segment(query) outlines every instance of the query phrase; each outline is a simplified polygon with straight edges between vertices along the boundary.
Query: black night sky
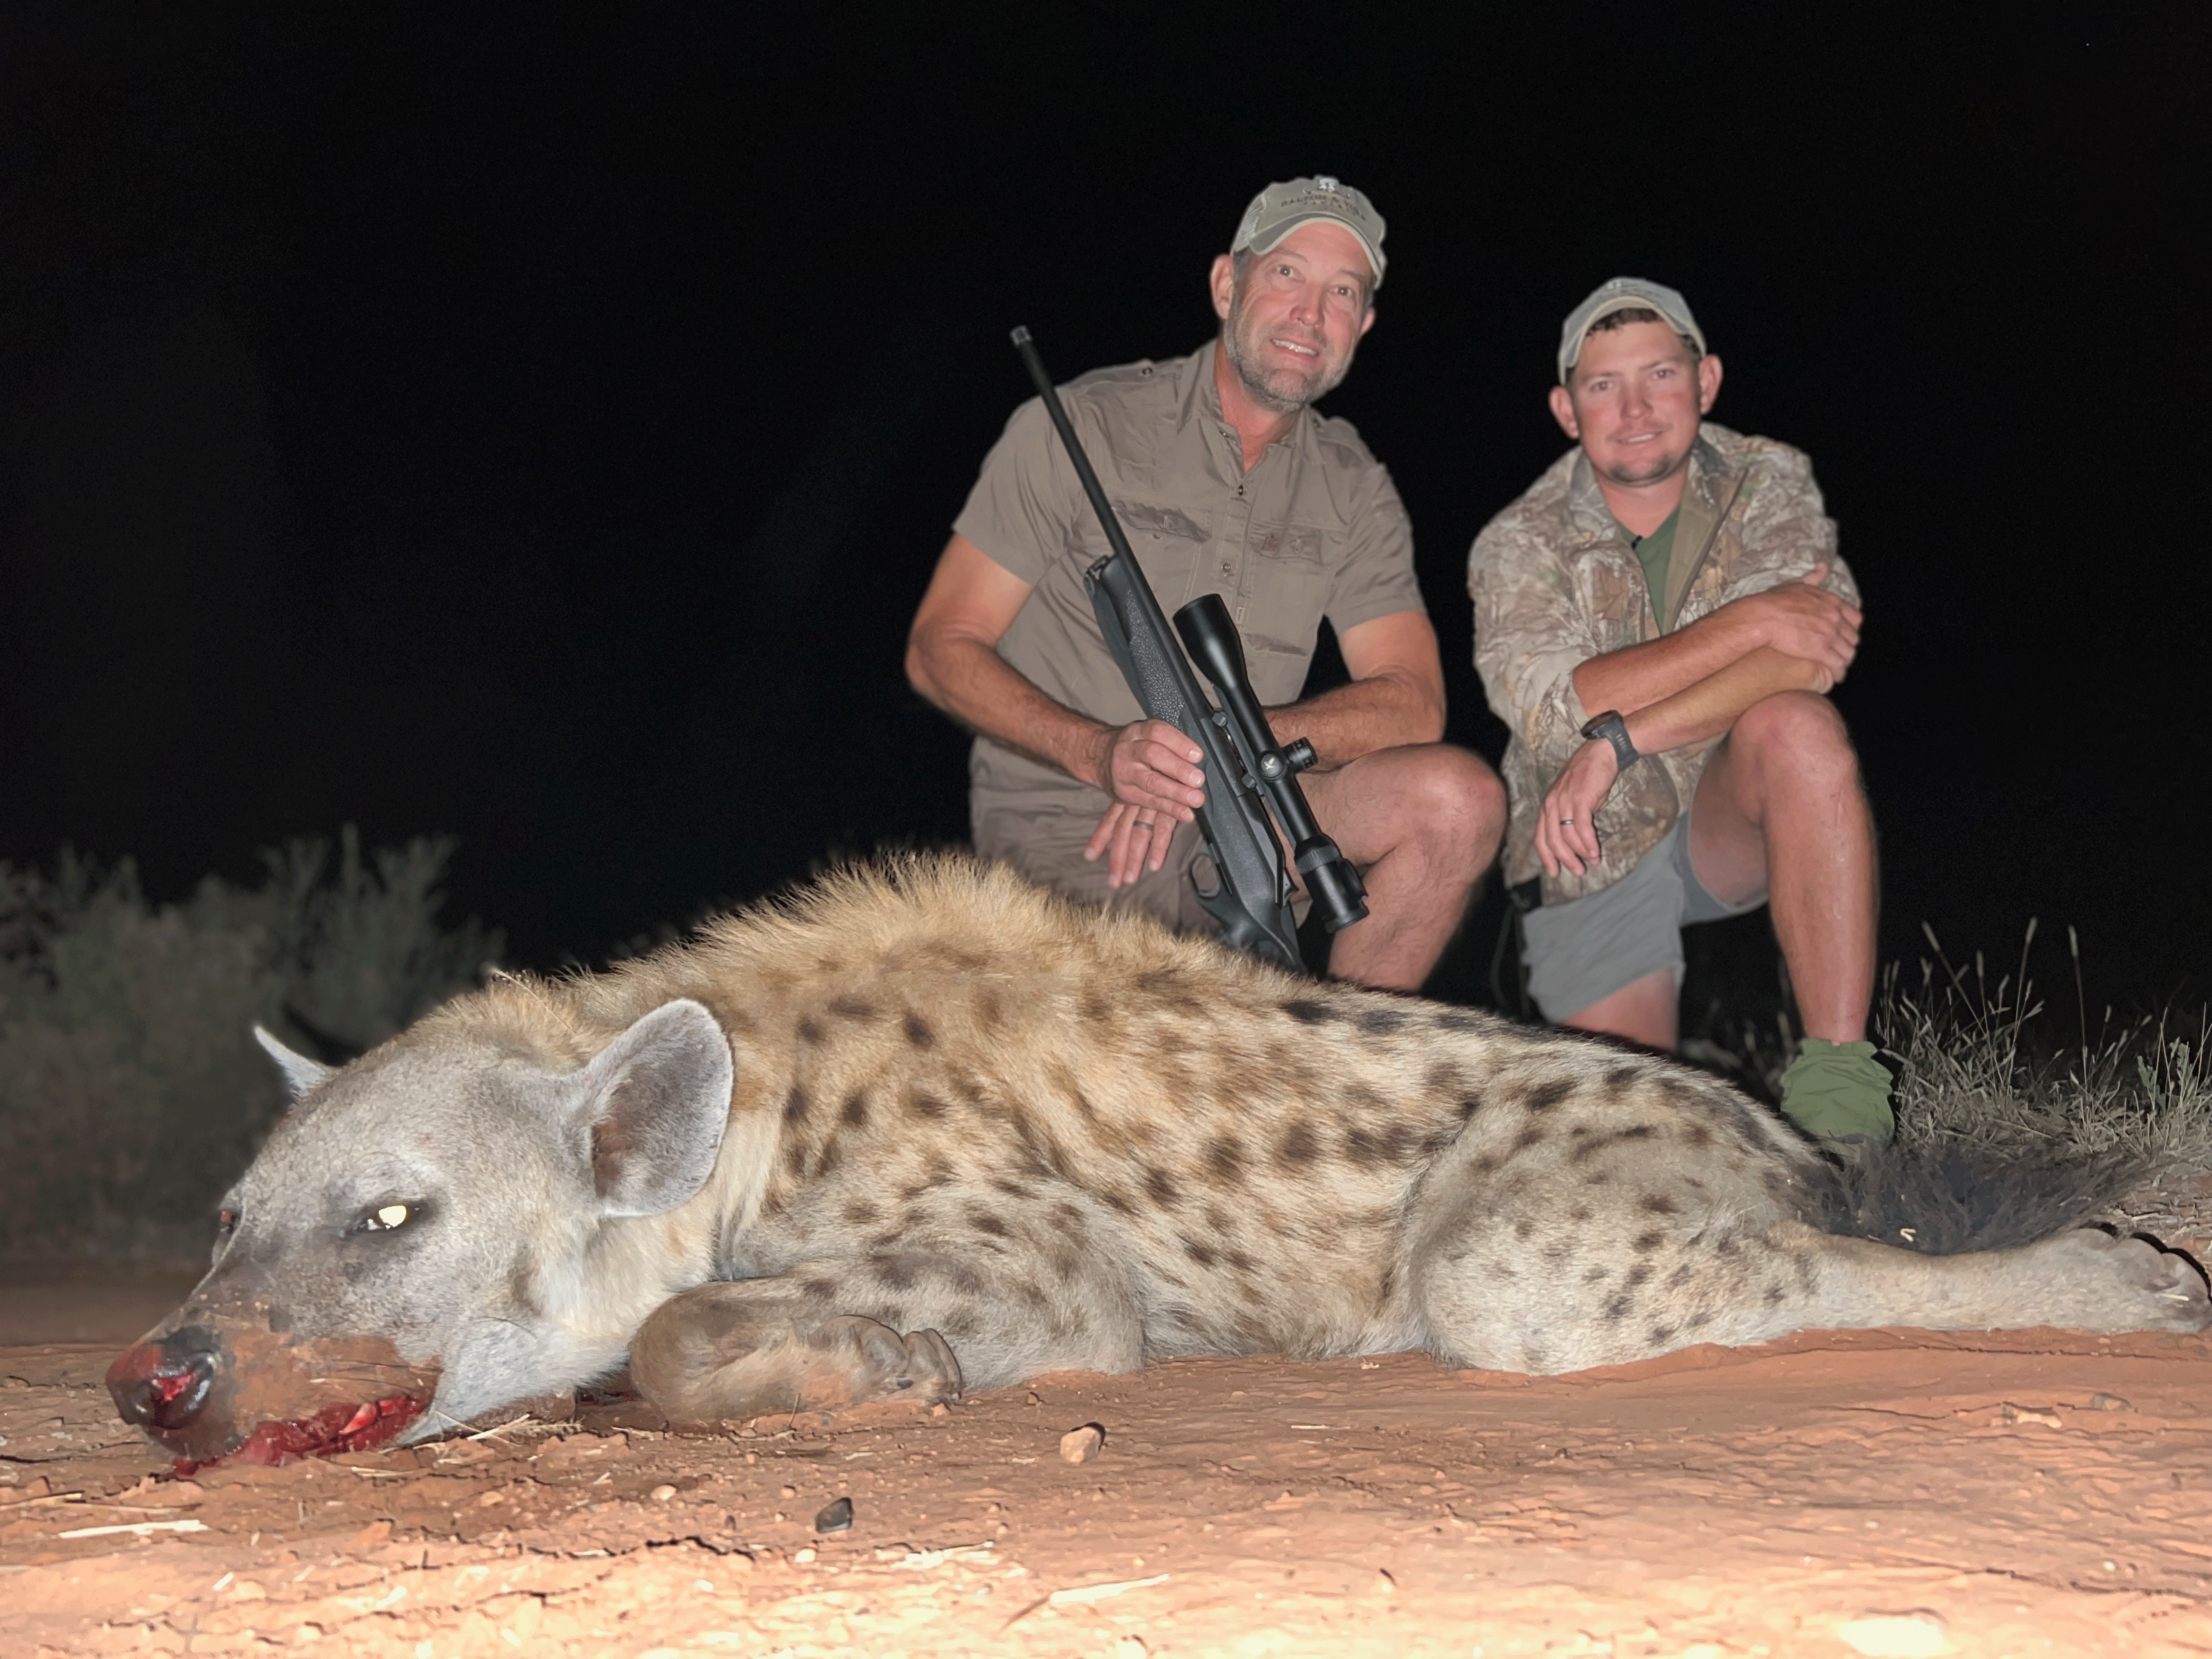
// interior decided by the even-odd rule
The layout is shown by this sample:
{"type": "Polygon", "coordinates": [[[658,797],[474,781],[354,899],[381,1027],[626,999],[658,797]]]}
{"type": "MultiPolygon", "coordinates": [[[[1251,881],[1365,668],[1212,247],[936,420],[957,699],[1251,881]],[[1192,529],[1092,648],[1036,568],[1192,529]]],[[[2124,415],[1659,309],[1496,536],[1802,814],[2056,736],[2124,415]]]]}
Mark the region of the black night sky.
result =
{"type": "Polygon", "coordinates": [[[984,451],[1026,387],[1006,331],[1029,322],[1058,373],[1189,350],[1212,331],[1202,279],[1249,194],[1269,179],[1328,171],[1370,191],[1391,226],[1380,322],[1331,409],[1356,422],[1407,497],[1452,681],[1452,735],[1495,758],[1503,744],[1469,665],[1464,560],[1474,535],[1563,445],[1542,405],[1559,317],[1600,279],[1630,271],[1684,289],[1729,369],[1718,419],[1808,449],[1869,603],[1866,647],[1842,690],[1885,836],[1887,955],[1912,955],[1923,919],[1956,951],[2013,952],[2029,915],[2082,929],[2093,1004],[2202,998],[2212,899],[2203,841],[2207,441],[2207,35],[2200,9],[1922,11],[1924,25],[1852,23],[1856,8],[1477,7],[1445,33],[1383,8],[501,9],[8,3],[0,12],[0,859],[50,864],[60,845],[139,860],[149,891],[175,897],[205,872],[252,878],[259,846],[356,821],[372,844],[437,830],[459,836],[451,907],[507,927],[514,960],[548,967],[791,880],[826,854],[964,836],[964,739],[904,685],[904,626],[984,451]]]}

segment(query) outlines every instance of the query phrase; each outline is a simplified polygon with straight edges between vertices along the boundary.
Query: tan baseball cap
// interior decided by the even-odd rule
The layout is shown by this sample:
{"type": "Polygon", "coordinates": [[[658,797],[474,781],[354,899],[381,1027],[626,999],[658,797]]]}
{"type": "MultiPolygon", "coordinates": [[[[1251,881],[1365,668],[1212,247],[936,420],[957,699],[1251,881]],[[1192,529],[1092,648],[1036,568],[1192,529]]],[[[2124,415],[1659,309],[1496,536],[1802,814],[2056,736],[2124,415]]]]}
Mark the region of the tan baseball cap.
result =
{"type": "Polygon", "coordinates": [[[1386,223],[1362,192],[1325,174],[1268,185],[1248,205],[1231,246],[1231,253],[1267,252],[1303,224],[1328,220],[1345,226],[1358,239],[1372,266],[1378,288],[1387,263],[1382,249],[1386,223]]]}
{"type": "Polygon", "coordinates": [[[1620,276],[1611,279],[1592,292],[1568,317],[1563,328],[1558,359],[1559,382],[1565,386],[1592,325],[1606,317],[1627,308],[1649,308],[1657,313],[1677,333],[1689,336],[1701,356],[1708,352],[1705,338],[1680,293],[1670,288],[1638,277],[1620,276]]]}

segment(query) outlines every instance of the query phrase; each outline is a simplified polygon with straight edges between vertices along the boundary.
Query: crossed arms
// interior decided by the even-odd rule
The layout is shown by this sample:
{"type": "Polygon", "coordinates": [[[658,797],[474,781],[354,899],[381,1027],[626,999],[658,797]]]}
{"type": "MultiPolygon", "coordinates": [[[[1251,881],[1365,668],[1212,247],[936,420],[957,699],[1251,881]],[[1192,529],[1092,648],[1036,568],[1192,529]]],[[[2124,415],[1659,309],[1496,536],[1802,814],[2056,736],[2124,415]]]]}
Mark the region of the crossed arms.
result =
{"type": "MultiPolygon", "coordinates": [[[[1114,728],[1056,702],[1002,659],[995,648],[1033,588],[957,532],[945,549],[910,631],[906,659],[908,680],[921,695],[958,721],[1104,792],[1111,799],[1085,853],[1091,858],[1110,852],[1109,882],[1116,887],[1164,866],[1176,824],[1189,821],[1205,799],[1198,747],[1166,722],[1143,720],[1114,728]]],[[[1279,737],[1302,736],[1313,744],[1322,767],[1333,768],[1376,749],[1437,741],[1443,728],[1444,687],[1436,635],[1425,613],[1406,611],[1376,617],[1343,630],[1338,643],[1352,679],[1344,686],[1269,714],[1279,737]]]]}
{"type": "MultiPolygon", "coordinates": [[[[1586,659],[1571,673],[1575,691],[1586,710],[1618,710],[1638,753],[1660,753],[1722,734],[1752,705],[1784,690],[1826,692],[1842,680],[1857,650],[1862,611],[1821,586],[1832,567],[1824,561],[1802,579],[1738,599],[1671,635],[1586,659]]],[[[1534,832],[1536,850],[1547,873],[1583,873],[1599,860],[1595,814],[1618,774],[1618,762],[1611,744],[1593,739],[1577,748],[1547,792],[1534,832]]]]}

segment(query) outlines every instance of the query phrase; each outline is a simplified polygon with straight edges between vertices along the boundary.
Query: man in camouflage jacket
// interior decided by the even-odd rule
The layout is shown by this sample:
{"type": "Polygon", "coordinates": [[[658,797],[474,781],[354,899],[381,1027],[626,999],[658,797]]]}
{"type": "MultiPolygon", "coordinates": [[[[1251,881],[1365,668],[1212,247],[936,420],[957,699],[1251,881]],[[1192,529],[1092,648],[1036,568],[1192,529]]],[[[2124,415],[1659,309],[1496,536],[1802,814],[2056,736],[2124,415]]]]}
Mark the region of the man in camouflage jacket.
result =
{"type": "Polygon", "coordinates": [[[1477,660],[1492,706],[1512,732],[1504,769],[1512,807],[1505,878],[1539,902],[1523,919],[1531,989],[1547,1018],[1668,1050],[1676,1044],[1682,926],[1770,904],[1808,1037],[1784,1079],[1784,1109],[1811,1133],[1844,1141],[1889,1139],[1888,1080],[1864,1036],[1874,969],[1876,878],[1874,830],[1848,735],[1827,695],[1856,656],[1862,612],[1805,455],[1786,445],[1706,423],[1723,374],[1680,295],[1641,279],[1615,278],[1579,306],[1564,328],[1552,411],[1576,446],[1483,531],[1469,561],[1477,660]]]}

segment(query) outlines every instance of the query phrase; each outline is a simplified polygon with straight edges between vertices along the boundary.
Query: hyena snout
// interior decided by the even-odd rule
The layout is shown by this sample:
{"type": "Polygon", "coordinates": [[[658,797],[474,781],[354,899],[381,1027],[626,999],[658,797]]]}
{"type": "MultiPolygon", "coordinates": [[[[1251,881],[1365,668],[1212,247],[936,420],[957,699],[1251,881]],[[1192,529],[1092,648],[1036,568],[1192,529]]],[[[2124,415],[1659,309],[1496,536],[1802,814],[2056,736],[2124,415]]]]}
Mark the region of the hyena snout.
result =
{"type": "Polygon", "coordinates": [[[190,1429],[202,1417],[211,1396],[221,1358],[219,1338],[206,1327],[187,1325],[159,1340],[142,1342],[120,1355],[108,1370],[106,1382],[120,1417],[128,1424],[159,1436],[173,1435],[190,1429]]]}

